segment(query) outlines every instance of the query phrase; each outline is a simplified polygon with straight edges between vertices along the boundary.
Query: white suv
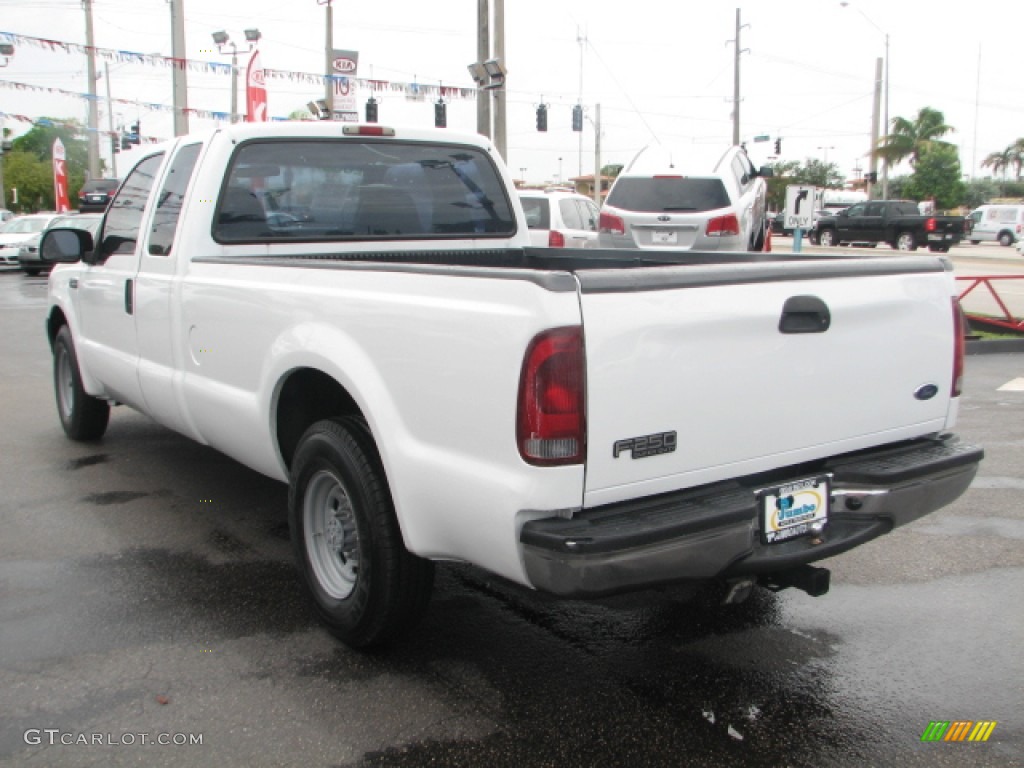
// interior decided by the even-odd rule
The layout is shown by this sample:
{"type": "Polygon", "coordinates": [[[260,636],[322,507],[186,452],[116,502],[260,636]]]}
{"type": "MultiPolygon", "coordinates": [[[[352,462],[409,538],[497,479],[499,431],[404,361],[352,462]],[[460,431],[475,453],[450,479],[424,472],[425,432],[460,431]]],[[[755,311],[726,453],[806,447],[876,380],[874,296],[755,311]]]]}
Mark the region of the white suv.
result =
{"type": "Polygon", "coordinates": [[[771,167],[755,168],[743,148],[734,146],[720,153],[694,147],[689,150],[691,158],[683,161],[676,155],[648,159],[643,152],[618,177],[610,190],[600,215],[600,245],[607,248],[676,249],[703,251],[759,251],[764,249],[766,238],[766,177],[773,176],[771,167]]]}
{"type": "Polygon", "coordinates": [[[561,191],[539,191],[525,190],[519,192],[531,238],[531,245],[546,247],[598,247],[598,224],[600,212],[595,203],[583,195],[561,191]]]}

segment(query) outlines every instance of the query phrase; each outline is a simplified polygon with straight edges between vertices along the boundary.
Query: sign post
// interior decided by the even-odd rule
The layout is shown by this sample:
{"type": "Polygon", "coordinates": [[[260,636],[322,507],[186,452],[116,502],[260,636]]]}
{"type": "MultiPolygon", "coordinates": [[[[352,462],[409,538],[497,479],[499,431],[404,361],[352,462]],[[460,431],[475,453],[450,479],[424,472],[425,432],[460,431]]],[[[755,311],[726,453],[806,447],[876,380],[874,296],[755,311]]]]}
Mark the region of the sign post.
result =
{"type": "Polygon", "coordinates": [[[794,233],[793,253],[798,253],[802,252],[802,239],[804,230],[809,230],[813,222],[813,212],[820,195],[819,190],[813,186],[793,185],[788,185],[786,189],[786,203],[784,219],[784,228],[793,229],[794,233]]]}

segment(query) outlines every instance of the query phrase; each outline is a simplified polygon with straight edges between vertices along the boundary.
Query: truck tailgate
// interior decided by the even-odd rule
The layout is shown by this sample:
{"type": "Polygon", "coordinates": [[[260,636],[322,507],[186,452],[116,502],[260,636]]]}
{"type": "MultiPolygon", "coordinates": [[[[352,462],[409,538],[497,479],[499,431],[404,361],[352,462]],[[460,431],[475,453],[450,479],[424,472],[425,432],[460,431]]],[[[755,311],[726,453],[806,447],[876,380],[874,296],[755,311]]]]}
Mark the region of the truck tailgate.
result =
{"type": "Polygon", "coordinates": [[[953,371],[953,279],[944,262],[930,257],[905,257],[761,262],[578,272],[586,344],[588,436],[585,507],[728,479],[939,431],[946,425],[953,371]]]}

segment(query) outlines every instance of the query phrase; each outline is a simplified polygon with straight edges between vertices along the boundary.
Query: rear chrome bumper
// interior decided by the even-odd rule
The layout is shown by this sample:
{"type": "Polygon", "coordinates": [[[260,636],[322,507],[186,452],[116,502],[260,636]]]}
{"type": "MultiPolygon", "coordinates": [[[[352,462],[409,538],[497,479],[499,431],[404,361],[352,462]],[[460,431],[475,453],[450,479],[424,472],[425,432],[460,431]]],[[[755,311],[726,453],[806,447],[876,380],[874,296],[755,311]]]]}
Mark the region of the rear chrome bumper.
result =
{"type": "Polygon", "coordinates": [[[808,467],[797,467],[765,477],[750,478],[586,510],[571,519],[556,517],[533,520],[522,527],[520,539],[527,576],[536,589],[565,597],[589,598],[683,582],[772,574],[837,555],[951,503],[969,487],[984,453],[980,447],[960,443],[955,436],[945,435],[837,457],[808,467]],[[822,532],[772,544],[762,544],[755,490],[773,484],[821,473],[833,476],[828,523],[822,532]]]}

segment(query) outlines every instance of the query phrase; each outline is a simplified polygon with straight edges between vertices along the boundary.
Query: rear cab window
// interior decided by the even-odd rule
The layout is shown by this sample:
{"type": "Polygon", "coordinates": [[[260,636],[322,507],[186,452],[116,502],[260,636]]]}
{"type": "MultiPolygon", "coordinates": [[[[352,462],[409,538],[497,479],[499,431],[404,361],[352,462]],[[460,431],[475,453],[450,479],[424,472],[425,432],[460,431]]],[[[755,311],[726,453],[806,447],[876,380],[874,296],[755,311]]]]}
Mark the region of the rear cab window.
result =
{"type": "Polygon", "coordinates": [[[677,176],[656,176],[652,177],[620,177],[607,198],[607,204],[614,207],[637,212],[700,212],[724,208],[730,205],[729,196],[722,181],[717,178],[696,178],[677,176]]]}
{"type": "Polygon", "coordinates": [[[500,174],[488,154],[473,146],[364,139],[270,139],[245,142],[236,149],[218,202],[212,233],[216,242],[227,243],[476,238],[509,237],[516,232],[516,220],[500,174]]]}

